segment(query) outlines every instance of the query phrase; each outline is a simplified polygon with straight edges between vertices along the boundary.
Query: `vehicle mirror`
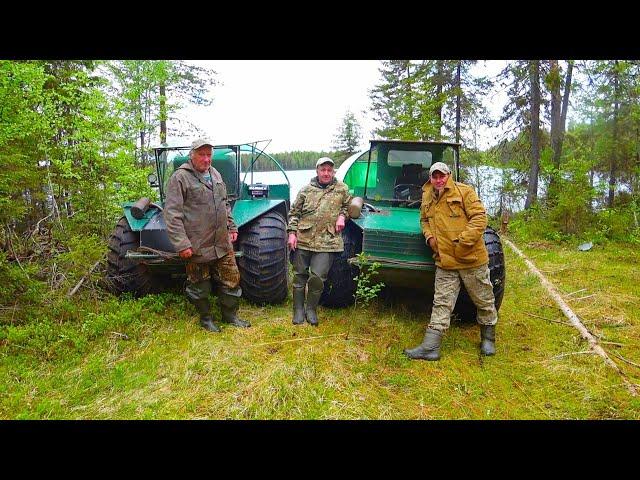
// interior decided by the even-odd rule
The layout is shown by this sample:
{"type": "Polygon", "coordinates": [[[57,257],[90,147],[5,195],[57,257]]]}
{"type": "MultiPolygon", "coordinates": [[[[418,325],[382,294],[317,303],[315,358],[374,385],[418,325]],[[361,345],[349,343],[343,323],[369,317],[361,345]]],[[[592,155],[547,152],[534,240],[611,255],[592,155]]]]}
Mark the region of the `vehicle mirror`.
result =
{"type": "Polygon", "coordinates": [[[147,178],[150,185],[151,186],[153,187],[158,186],[157,179],[157,175],[154,173],[150,173],[147,178]]]}

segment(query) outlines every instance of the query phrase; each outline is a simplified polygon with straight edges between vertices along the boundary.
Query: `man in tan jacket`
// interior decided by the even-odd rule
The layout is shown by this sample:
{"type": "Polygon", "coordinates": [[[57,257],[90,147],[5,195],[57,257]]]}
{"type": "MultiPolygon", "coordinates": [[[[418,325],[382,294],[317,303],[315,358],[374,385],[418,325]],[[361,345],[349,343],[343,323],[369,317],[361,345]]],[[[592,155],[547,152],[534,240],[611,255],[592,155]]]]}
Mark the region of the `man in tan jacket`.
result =
{"type": "Polygon", "coordinates": [[[422,344],[415,348],[403,351],[411,359],[438,360],[440,357],[440,346],[443,333],[449,328],[451,314],[460,290],[460,282],[463,282],[466,289],[477,308],[477,318],[481,331],[481,354],[486,355],[495,355],[495,325],[497,321],[497,314],[488,265],[489,259],[483,236],[487,223],[486,211],[473,188],[453,180],[448,166],[440,161],[430,167],[430,181],[424,185],[421,208],[421,223],[422,231],[428,244],[433,251],[436,265],[435,289],[433,307],[430,321],[422,344]]]}
{"type": "Polygon", "coordinates": [[[189,155],[189,161],[178,168],[171,177],[168,184],[164,213],[169,238],[181,258],[186,261],[187,283],[185,290],[187,297],[200,313],[200,325],[210,332],[221,332],[220,327],[214,322],[210,312],[209,295],[212,289],[212,277],[220,284],[219,293],[219,302],[223,321],[239,327],[249,327],[250,323],[237,317],[239,301],[242,291],[239,285],[240,277],[232,245],[237,240],[238,232],[232,217],[225,184],[219,172],[211,166],[213,143],[207,139],[198,139],[193,142],[189,155]]]}

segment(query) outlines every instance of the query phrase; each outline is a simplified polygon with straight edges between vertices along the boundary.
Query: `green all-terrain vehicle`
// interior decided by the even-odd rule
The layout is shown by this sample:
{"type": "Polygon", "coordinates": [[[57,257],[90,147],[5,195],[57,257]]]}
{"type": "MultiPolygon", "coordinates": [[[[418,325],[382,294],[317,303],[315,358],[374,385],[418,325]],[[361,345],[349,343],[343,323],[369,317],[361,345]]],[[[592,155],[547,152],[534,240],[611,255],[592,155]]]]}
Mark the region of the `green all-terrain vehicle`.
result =
{"type": "MultiPolygon", "coordinates": [[[[420,207],[422,195],[422,187],[429,179],[429,167],[440,160],[450,167],[455,181],[460,178],[459,143],[372,140],[368,151],[356,153],[347,159],[337,170],[336,177],[347,184],[352,195],[362,197],[364,203],[360,217],[347,222],[343,235],[345,249],[330,271],[320,303],[331,308],[353,304],[357,285],[354,279],[360,270],[354,259],[358,253],[365,252],[368,264],[375,262],[380,264],[376,281],[382,281],[388,287],[399,287],[403,289],[412,289],[424,296],[426,302],[432,302],[436,266],[433,259],[431,250],[426,243],[420,227],[420,207]]],[[[504,256],[500,239],[494,229],[488,227],[483,236],[489,255],[490,276],[495,296],[495,306],[499,308],[504,294],[505,278],[504,256]]],[[[475,307],[463,286],[454,310],[463,317],[475,316],[475,307]]]]}
{"type": "MultiPolygon", "coordinates": [[[[238,241],[234,244],[244,298],[255,303],[274,303],[283,301],[288,293],[287,217],[290,206],[290,184],[285,172],[276,159],[257,147],[258,142],[244,144],[215,146],[211,164],[219,171],[225,182],[234,220],[239,230],[238,241]],[[264,165],[272,162],[280,170],[269,174],[283,183],[254,183],[254,171],[258,161],[264,165]]],[[[185,262],[178,257],[169,239],[163,215],[165,192],[169,178],[176,169],[188,160],[189,147],[163,147],[155,148],[156,174],[149,174],[149,183],[159,191],[159,202],[153,203],[146,199],[124,204],[124,215],[117,224],[109,239],[107,285],[115,293],[131,292],[137,296],[157,291],[162,287],[186,277],[185,262]]]]}

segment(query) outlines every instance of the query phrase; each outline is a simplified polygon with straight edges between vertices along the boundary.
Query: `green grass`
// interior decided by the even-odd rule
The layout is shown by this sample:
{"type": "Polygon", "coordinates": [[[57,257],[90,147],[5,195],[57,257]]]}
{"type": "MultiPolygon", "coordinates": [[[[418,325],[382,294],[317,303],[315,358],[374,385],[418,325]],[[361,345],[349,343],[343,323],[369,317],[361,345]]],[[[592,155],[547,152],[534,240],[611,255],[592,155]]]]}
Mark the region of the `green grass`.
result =
{"type": "MultiPolygon", "coordinates": [[[[7,419],[436,419],[640,419],[640,400],[630,395],[619,376],[596,355],[579,353],[589,348],[574,328],[556,322],[567,321],[522,261],[506,247],[507,285],[497,330],[497,356],[488,358],[480,357],[478,325],[454,322],[444,338],[439,362],[409,361],[401,352],[420,343],[429,315],[428,305],[402,304],[390,306],[379,300],[366,309],[320,309],[320,327],[292,326],[290,298],[284,305],[259,307],[243,303],[239,313],[254,324],[249,330],[224,326],[221,334],[209,334],[198,326],[195,310],[178,291],[132,300],[84,290],[70,301],[50,295],[46,305],[30,318],[5,308],[0,327],[0,417],[7,419]]],[[[593,334],[610,343],[602,345],[634,384],[640,384],[640,369],[622,361],[614,353],[640,365],[638,253],[621,243],[582,252],[557,245],[519,245],[564,294],[587,289],[566,298],[593,334]]]]}

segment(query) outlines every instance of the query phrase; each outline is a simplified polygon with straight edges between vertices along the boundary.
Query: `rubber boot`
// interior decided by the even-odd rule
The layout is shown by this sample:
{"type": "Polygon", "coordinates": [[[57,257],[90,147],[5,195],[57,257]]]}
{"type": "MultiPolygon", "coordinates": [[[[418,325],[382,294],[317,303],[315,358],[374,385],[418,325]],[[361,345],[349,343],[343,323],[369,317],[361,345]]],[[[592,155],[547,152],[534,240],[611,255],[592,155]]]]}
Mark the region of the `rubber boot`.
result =
{"type": "Polygon", "coordinates": [[[318,326],[317,307],[323,290],[324,284],[321,278],[315,276],[311,276],[308,282],[308,289],[306,299],[306,304],[305,313],[307,322],[313,326],[318,326]]]}
{"type": "Polygon", "coordinates": [[[302,325],[305,321],[305,288],[299,288],[293,287],[293,325],[302,325]]]}
{"type": "Polygon", "coordinates": [[[239,299],[241,292],[239,288],[234,291],[229,291],[221,290],[219,294],[219,301],[222,317],[222,321],[241,328],[247,328],[251,326],[250,322],[244,320],[238,317],[237,313],[239,306],[239,299]]]}
{"type": "Polygon", "coordinates": [[[191,303],[194,304],[200,315],[200,325],[207,331],[219,333],[221,330],[219,326],[214,323],[212,315],[210,313],[210,305],[208,299],[190,299],[191,303]]]}
{"type": "Polygon", "coordinates": [[[482,355],[489,356],[495,355],[495,325],[480,325],[481,337],[481,343],[480,350],[482,355]]]}
{"type": "Polygon", "coordinates": [[[427,328],[422,344],[412,349],[405,349],[404,352],[410,359],[420,359],[432,361],[439,360],[440,358],[440,347],[443,333],[437,330],[427,328]]]}
{"type": "Polygon", "coordinates": [[[200,316],[200,325],[206,330],[212,332],[219,332],[222,330],[214,323],[213,318],[210,312],[209,294],[211,289],[210,283],[207,281],[200,281],[202,282],[191,283],[187,284],[185,291],[188,299],[196,308],[200,316]]]}

